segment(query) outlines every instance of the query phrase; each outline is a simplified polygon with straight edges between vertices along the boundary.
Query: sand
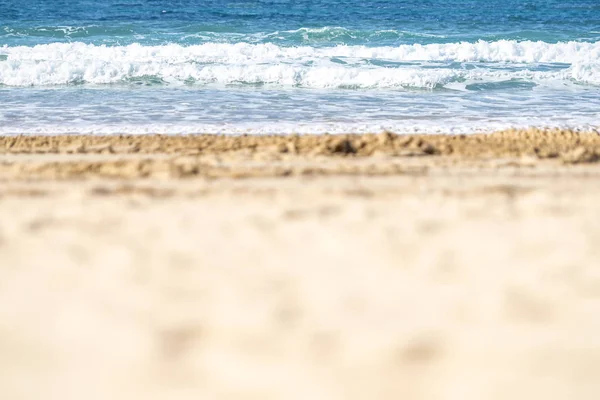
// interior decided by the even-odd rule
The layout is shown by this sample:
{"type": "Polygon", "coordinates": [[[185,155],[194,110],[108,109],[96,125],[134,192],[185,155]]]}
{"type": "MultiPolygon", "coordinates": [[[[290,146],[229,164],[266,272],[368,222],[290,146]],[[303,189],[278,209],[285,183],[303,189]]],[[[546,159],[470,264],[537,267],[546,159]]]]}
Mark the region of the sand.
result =
{"type": "Polygon", "coordinates": [[[233,137],[210,136],[0,137],[0,394],[2,399],[311,399],[596,399],[600,398],[600,138],[599,134],[530,129],[469,136],[397,136],[393,135],[233,137]]]}

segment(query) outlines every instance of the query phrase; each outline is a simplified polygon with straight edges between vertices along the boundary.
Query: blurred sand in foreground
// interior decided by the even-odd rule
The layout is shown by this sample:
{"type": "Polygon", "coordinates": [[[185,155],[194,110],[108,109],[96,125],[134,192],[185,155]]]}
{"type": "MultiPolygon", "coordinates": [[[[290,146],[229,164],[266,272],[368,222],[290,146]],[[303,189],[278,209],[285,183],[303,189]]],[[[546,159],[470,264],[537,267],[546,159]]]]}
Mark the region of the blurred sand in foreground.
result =
{"type": "Polygon", "coordinates": [[[0,137],[0,398],[9,400],[150,399],[454,399],[599,399],[600,387],[600,136],[595,134],[532,130],[468,136],[397,136],[393,135],[236,137],[203,136],[41,137],[0,137]]]}

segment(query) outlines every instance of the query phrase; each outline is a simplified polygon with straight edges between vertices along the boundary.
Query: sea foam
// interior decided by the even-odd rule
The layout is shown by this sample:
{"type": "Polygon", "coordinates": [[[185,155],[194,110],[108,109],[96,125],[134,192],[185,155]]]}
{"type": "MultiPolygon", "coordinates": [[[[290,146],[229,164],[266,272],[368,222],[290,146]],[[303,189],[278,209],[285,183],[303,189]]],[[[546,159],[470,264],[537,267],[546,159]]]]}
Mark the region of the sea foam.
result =
{"type": "Polygon", "coordinates": [[[493,42],[485,41],[422,45],[418,44],[389,47],[373,47],[340,45],[332,47],[284,47],[273,44],[225,43],[207,43],[200,45],[185,46],[174,44],[151,46],[136,44],[125,46],[112,46],[85,44],[80,42],[47,44],[30,47],[24,46],[0,46],[0,84],[8,86],[38,86],[76,84],[112,84],[139,80],[152,83],[187,84],[234,84],[271,85],[316,88],[392,88],[409,87],[430,89],[457,82],[490,82],[520,80],[535,82],[569,81],[579,83],[600,84],[600,42],[566,42],[554,43],[502,40],[493,42]]]}

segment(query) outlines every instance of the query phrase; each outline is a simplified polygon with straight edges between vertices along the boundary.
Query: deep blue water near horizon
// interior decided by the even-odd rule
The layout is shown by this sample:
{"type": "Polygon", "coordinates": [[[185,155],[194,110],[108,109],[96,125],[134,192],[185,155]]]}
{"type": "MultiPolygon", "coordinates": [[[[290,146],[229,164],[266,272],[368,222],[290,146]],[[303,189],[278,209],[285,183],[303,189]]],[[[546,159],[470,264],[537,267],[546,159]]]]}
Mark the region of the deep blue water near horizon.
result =
{"type": "Polygon", "coordinates": [[[482,0],[379,0],[362,2],[339,0],[245,0],[77,0],[0,0],[0,133],[185,133],[214,132],[227,133],[356,132],[388,130],[400,132],[476,132],[518,126],[557,126],[596,130],[600,125],[600,3],[596,0],[507,0],[497,4],[482,0]]]}

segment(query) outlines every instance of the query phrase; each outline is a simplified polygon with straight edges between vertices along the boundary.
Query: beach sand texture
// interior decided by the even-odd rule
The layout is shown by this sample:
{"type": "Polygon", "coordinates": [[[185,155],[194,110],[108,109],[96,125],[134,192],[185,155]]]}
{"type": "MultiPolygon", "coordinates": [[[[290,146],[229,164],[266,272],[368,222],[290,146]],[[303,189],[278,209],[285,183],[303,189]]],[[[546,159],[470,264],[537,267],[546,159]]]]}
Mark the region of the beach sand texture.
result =
{"type": "Polygon", "coordinates": [[[599,399],[600,390],[600,135],[556,130],[528,130],[464,136],[329,135],[309,136],[6,136],[0,138],[0,397],[4,399],[422,399],[599,399]]]}

